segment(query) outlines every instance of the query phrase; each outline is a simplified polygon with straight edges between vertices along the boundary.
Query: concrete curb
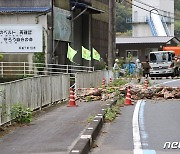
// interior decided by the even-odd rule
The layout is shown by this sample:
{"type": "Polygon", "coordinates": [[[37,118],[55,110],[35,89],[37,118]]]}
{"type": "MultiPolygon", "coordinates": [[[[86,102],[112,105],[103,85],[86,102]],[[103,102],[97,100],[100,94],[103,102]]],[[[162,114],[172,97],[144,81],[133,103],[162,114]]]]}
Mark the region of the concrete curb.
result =
{"type": "Polygon", "coordinates": [[[97,137],[104,123],[105,112],[108,107],[112,107],[115,103],[116,105],[117,99],[114,99],[109,102],[104,106],[102,108],[89,125],[89,126],[81,136],[75,145],[71,150],[69,153],[70,154],[88,154],[88,153],[90,150],[93,144],[93,143],[97,137]]]}

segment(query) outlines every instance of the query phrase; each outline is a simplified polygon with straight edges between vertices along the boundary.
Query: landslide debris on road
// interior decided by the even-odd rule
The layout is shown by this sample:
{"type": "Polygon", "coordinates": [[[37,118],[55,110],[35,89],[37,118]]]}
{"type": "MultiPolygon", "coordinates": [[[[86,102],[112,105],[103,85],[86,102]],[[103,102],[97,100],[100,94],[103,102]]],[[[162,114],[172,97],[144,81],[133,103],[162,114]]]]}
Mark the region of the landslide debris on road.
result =
{"type": "Polygon", "coordinates": [[[130,86],[131,99],[133,100],[146,99],[180,99],[180,87],[168,87],[164,86],[156,87],[147,87],[146,89],[144,85],[136,84],[126,84],[117,86],[115,83],[116,87],[112,84],[109,85],[103,88],[97,88],[81,89],[81,91],[77,97],[76,99],[83,101],[89,102],[87,101],[105,100],[110,99],[118,95],[120,95],[124,97],[126,97],[128,87],[130,86]]]}

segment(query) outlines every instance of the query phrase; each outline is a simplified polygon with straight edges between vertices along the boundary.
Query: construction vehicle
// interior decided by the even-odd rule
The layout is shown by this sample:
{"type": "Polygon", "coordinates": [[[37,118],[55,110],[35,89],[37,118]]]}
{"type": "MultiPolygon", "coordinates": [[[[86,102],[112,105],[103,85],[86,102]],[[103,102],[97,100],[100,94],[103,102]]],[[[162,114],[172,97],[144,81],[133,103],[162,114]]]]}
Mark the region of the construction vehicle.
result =
{"type": "Polygon", "coordinates": [[[180,62],[177,58],[177,55],[175,55],[175,51],[171,51],[173,50],[169,51],[154,51],[149,53],[149,64],[151,68],[150,69],[150,76],[170,76],[174,77],[175,76],[179,76],[180,70],[180,62]]]}
{"type": "Polygon", "coordinates": [[[175,56],[179,57],[180,59],[180,46],[164,46],[163,49],[163,51],[174,51],[175,52],[175,56]]]}

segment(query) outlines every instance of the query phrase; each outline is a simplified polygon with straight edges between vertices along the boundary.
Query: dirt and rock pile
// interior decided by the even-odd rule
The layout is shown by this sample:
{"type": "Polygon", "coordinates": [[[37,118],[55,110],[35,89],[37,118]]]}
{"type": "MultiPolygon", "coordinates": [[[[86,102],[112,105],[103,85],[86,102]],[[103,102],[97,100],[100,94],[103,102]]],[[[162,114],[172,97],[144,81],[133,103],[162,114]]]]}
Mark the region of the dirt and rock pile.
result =
{"type": "Polygon", "coordinates": [[[147,99],[180,99],[180,87],[168,87],[164,86],[156,87],[150,87],[146,88],[142,85],[122,85],[124,86],[116,87],[112,87],[98,88],[94,88],[81,90],[81,92],[77,95],[76,99],[82,101],[88,101],[105,100],[110,99],[118,95],[120,95],[124,97],[126,96],[128,87],[130,86],[130,91],[132,100],[147,99]]]}

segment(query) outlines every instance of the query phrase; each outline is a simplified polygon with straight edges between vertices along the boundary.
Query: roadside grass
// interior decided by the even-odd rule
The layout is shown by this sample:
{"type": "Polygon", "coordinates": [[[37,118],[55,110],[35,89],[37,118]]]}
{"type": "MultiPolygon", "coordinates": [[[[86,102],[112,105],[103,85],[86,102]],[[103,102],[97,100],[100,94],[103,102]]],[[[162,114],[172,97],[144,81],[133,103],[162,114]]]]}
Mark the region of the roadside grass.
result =
{"type": "MultiPolygon", "coordinates": [[[[107,88],[108,92],[108,93],[115,92],[116,92],[116,95],[118,99],[117,100],[116,104],[111,107],[110,107],[106,109],[105,118],[105,122],[111,122],[116,118],[119,113],[120,115],[120,107],[123,107],[124,105],[124,98],[120,91],[118,90],[111,89],[111,87],[109,87],[107,88]]],[[[127,81],[129,80],[124,80],[120,78],[121,79],[114,80],[110,86],[119,86],[124,85],[129,82],[127,81]]]]}
{"type": "Polygon", "coordinates": [[[92,115],[87,118],[87,122],[90,123],[94,120],[95,116],[96,115],[92,115]]]}
{"type": "Polygon", "coordinates": [[[116,79],[109,85],[112,86],[116,87],[119,86],[124,85],[129,82],[127,81],[129,80],[125,80],[121,78],[117,79],[116,79]]]}
{"type": "Polygon", "coordinates": [[[87,102],[93,101],[92,100],[91,96],[86,96],[85,99],[87,102]]]}
{"type": "Polygon", "coordinates": [[[11,119],[14,119],[15,122],[23,124],[23,123],[26,124],[31,122],[32,120],[32,113],[33,111],[31,109],[20,103],[16,104],[14,104],[11,109],[10,111],[11,113],[11,119]]]}
{"type": "Polygon", "coordinates": [[[106,109],[105,118],[105,122],[111,122],[115,120],[115,119],[118,115],[119,113],[120,115],[120,107],[123,107],[124,105],[123,106],[124,102],[124,98],[120,98],[122,99],[118,99],[115,105],[113,105],[113,106],[106,109]]]}

